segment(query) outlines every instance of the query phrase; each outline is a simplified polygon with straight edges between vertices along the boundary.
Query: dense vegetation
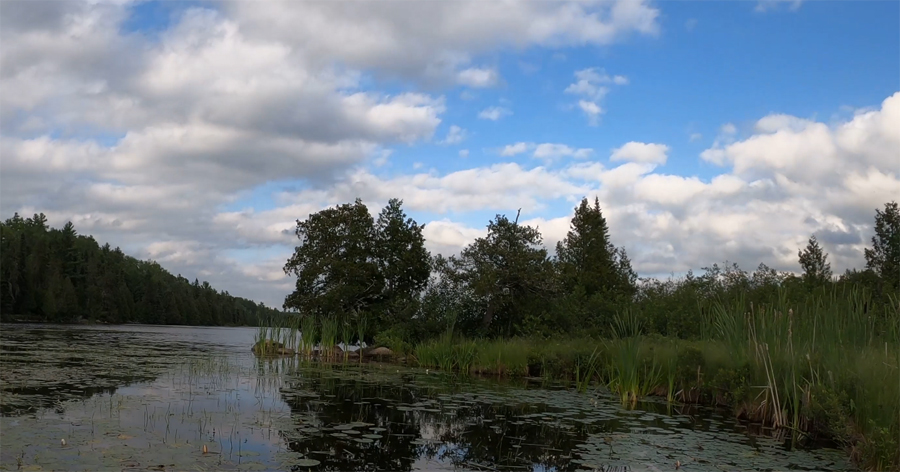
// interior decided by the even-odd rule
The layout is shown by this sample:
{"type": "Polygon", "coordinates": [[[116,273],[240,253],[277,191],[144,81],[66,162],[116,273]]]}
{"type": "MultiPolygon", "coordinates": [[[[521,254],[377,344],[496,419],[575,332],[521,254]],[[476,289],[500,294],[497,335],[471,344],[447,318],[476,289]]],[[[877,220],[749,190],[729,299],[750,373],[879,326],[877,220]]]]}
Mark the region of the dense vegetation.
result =
{"type": "Polygon", "coordinates": [[[672,401],[728,405],[741,417],[783,428],[795,438],[831,439],[851,447],[860,464],[879,471],[900,467],[900,210],[894,201],[875,211],[875,235],[865,253],[866,266],[834,277],[826,254],[813,235],[797,256],[801,274],[778,272],[762,264],[751,274],[732,263],[703,268],[703,273],[662,280],[637,278],[624,249],[613,246],[599,203],[585,200],[576,208],[568,236],[557,245],[554,257],[543,246],[539,230],[499,215],[488,224],[487,235],[474,241],[457,256],[429,258],[420,226],[403,214],[400,201],[393,200],[375,222],[360,200],[298,220],[297,233],[301,243],[284,269],[298,277],[297,290],[286,298],[285,307],[299,314],[303,331],[318,339],[318,325],[343,334],[345,343],[354,338],[389,346],[420,365],[451,370],[507,375],[534,375],[570,379],[580,390],[603,384],[630,405],[645,395],[660,394],[672,401]]]}
{"type": "Polygon", "coordinates": [[[263,305],[216,290],[207,283],[172,275],[155,262],[138,260],[107,244],[100,246],[92,237],[79,235],[70,221],[61,229],[50,229],[43,213],[24,219],[17,214],[0,225],[0,317],[3,321],[20,320],[51,322],[70,322],[81,320],[115,323],[135,322],[153,324],[217,325],[255,325],[260,317],[270,317],[279,313],[263,305]]]}

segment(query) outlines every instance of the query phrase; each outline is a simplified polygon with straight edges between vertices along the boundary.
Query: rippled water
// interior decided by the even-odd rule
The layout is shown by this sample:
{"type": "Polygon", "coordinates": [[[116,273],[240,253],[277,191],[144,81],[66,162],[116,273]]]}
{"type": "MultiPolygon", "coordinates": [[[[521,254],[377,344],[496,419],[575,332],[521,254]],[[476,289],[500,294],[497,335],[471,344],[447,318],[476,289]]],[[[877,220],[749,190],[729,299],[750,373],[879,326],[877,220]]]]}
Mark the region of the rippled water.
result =
{"type": "Polygon", "coordinates": [[[601,393],[581,394],[559,385],[466,378],[383,364],[322,365],[292,359],[256,359],[249,351],[255,333],[253,329],[128,326],[109,327],[4,325],[0,329],[2,393],[0,427],[0,469],[13,470],[387,470],[520,470],[543,471],[614,470],[647,471],[704,471],[740,470],[767,471],[794,470],[841,471],[853,468],[840,450],[792,450],[772,436],[755,435],[723,414],[705,409],[673,410],[660,403],[644,402],[635,410],[623,409],[614,398],[601,393]]]}

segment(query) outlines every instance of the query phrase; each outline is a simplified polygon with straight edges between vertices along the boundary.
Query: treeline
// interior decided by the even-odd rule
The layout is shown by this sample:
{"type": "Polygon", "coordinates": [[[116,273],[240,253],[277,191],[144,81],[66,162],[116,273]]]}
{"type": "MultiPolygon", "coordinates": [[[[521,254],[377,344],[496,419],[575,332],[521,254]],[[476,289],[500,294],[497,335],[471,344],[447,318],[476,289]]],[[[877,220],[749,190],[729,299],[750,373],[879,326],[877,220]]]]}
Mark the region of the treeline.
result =
{"type": "Polygon", "coordinates": [[[138,260],[107,244],[101,246],[90,236],[78,235],[71,221],[61,229],[49,228],[44,214],[37,214],[30,218],[23,218],[17,214],[0,224],[0,320],[7,321],[23,320],[61,323],[82,320],[110,323],[182,324],[187,325],[256,325],[261,317],[271,318],[281,312],[249,300],[218,291],[205,282],[172,275],[155,262],[138,260]]]}
{"type": "Polygon", "coordinates": [[[555,336],[573,334],[608,337],[616,314],[626,312],[642,321],[646,331],[679,338],[700,338],[713,328],[708,317],[713,306],[788,305],[805,302],[813,293],[861,293],[869,313],[876,321],[888,303],[897,303],[900,293],[900,211],[894,201],[875,213],[875,235],[870,248],[865,250],[866,268],[849,270],[838,276],[833,275],[827,257],[814,235],[797,255],[802,274],[779,272],[762,264],[751,273],[731,263],[703,268],[702,274],[662,280],[637,278],[625,249],[611,244],[607,222],[597,201],[583,200],[575,211],[567,237],[559,242],[552,256],[544,246],[539,229],[499,215],[489,222],[486,236],[475,240],[458,255],[431,257],[424,246],[423,227],[405,215],[400,200],[394,200],[374,220],[361,200],[320,211],[297,223],[296,233],[300,242],[284,269],[297,277],[296,290],[286,298],[284,309],[319,318],[337,317],[350,324],[361,318],[367,319],[367,338],[380,337],[382,341],[416,343],[449,330],[469,337],[555,336]]]}

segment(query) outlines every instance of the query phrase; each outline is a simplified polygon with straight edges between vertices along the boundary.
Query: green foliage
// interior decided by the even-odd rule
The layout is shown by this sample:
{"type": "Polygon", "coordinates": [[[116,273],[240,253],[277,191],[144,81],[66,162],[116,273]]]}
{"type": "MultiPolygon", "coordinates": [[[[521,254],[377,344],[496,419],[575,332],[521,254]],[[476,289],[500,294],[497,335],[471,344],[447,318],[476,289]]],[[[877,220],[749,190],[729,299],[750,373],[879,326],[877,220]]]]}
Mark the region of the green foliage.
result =
{"type": "Polygon", "coordinates": [[[874,228],[875,234],[872,238],[872,249],[865,249],[866,268],[873,271],[889,286],[895,289],[900,288],[900,207],[897,202],[893,201],[885,204],[884,211],[876,209],[875,223],[874,228]]]}
{"type": "Polygon", "coordinates": [[[827,261],[828,254],[824,252],[814,235],[810,237],[807,247],[803,250],[798,252],[799,263],[803,271],[802,279],[811,288],[821,287],[831,280],[832,274],[830,265],[827,261]]]}
{"type": "Polygon", "coordinates": [[[567,300],[569,306],[582,304],[583,315],[576,320],[566,320],[571,328],[585,328],[590,325],[608,325],[611,317],[622,303],[630,302],[635,290],[636,277],[624,248],[617,248],[610,242],[608,226],[599,205],[597,198],[592,207],[585,197],[575,209],[570,229],[566,237],[557,244],[556,252],[560,283],[563,293],[578,293],[577,297],[567,300]]]}
{"type": "Polygon", "coordinates": [[[447,285],[446,292],[459,294],[468,309],[463,315],[463,324],[473,330],[469,334],[481,334],[511,336],[523,331],[523,325],[529,314],[539,313],[548,307],[547,299],[554,291],[554,273],[545,248],[541,247],[542,239],[537,229],[511,221],[501,214],[488,224],[488,235],[477,239],[462,251],[461,255],[439,260],[436,264],[441,271],[440,275],[447,285]],[[474,332],[474,327],[479,325],[481,329],[474,332]]]}
{"type": "Polygon", "coordinates": [[[321,319],[321,329],[320,346],[324,357],[331,358],[337,341],[341,326],[340,320],[331,317],[321,319]]]}
{"type": "MultiPolygon", "coordinates": [[[[393,324],[410,322],[416,311],[419,295],[427,283],[430,273],[430,257],[424,246],[423,227],[405,215],[401,208],[402,201],[392,199],[375,221],[362,201],[358,199],[352,204],[344,204],[312,214],[304,221],[297,221],[296,234],[300,242],[284,268],[285,272],[297,276],[295,291],[285,298],[284,308],[296,310],[305,316],[332,317],[371,317],[373,327],[382,328],[393,324]]],[[[365,337],[369,334],[365,329],[361,335],[365,337]]]]}
{"type": "Polygon", "coordinates": [[[395,353],[399,355],[410,355],[413,351],[413,347],[408,340],[408,336],[401,326],[394,326],[375,335],[374,340],[374,345],[387,347],[395,353]]]}
{"type": "Polygon", "coordinates": [[[71,221],[61,229],[49,228],[44,214],[37,214],[30,218],[23,218],[16,214],[0,224],[0,320],[28,320],[51,322],[72,322],[80,319],[112,323],[136,322],[150,324],[237,325],[254,326],[260,317],[281,317],[279,312],[248,300],[217,291],[206,282],[189,282],[185,277],[174,276],[152,261],[141,261],[126,255],[118,248],[111,248],[108,244],[101,246],[91,237],[78,235],[71,221]]]}

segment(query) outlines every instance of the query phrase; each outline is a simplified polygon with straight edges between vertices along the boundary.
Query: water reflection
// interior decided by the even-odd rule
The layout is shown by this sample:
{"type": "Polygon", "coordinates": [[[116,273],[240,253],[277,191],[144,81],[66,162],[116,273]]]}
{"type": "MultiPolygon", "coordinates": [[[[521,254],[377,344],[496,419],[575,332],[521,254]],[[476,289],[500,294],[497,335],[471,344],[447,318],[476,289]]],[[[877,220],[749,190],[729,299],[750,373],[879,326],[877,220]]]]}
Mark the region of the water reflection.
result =
{"type": "Polygon", "coordinates": [[[37,327],[9,329],[2,329],[2,400],[0,468],[17,469],[19,464],[61,469],[114,470],[326,470],[330,471],[491,470],[577,471],[627,466],[632,470],[671,470],[676,462],[691,465],[684,470],[845,470],[850,466],[841,451],[788,451],[774,438],[754,437],[729,418],[709,409],[673,410],[663,404],[647,403],[634,410],[623,410],[612,397],[585,395],[560,386],[452,376],[388,365],[335,365],[306,363],[295,358],[259,359],[249,354],[253,330],[193,330],[189,328],[57,328],[37,327]]]}

